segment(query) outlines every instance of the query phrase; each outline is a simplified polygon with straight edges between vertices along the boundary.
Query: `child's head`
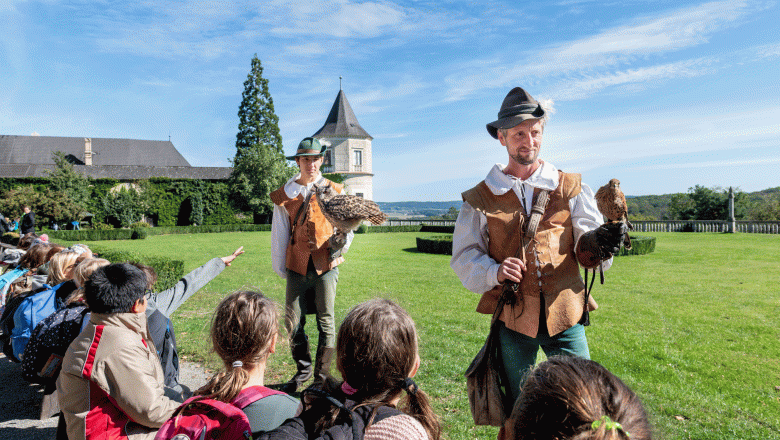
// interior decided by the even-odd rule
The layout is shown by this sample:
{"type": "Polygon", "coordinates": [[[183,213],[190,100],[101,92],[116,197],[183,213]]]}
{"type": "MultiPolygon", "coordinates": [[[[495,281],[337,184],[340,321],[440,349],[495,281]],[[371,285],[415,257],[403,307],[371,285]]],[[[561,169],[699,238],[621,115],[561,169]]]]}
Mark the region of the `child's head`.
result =
{"type": "Polygon", "coordinates": [[[88,258],[78,264],[73,273],[73,280],[79,288],[70,295],[65,302],[69,304],[74,302],[83,300],[83,293],[84,289],[83,287],[85,283],[96,269],[111,264],[108,260],[97,258],[88,258]]]}
{"type": "Polygon", "coordinates": [[[404,388],[404,382],[407,377],[413,376],[419,363],[416,328],[413,321],[405,310],[390,300],[382,299],[373,299],[355,306],[345,317],[339,329],[337,340],[337,367],[345,381],[364,398],[373,397],[372,400],[385,401],[389,397],[398,395],[404,388]]]}
{"type": "Polygon", "coordinates": [[[640,440],[651,439],[651,431],[645,411],[637,395],[616,376],[594,361],[572,356],[558,356],[541,363],[530,372],[510,418],[510,424],[514,426],[514,437],[510,433],[509,439],[533,439],[537,440],[556,439],[609,439],[640,440]]]}
{"type": "Polygon", "coordinates": [[[24,255],[20,258],[19,267],[26,269],[34,270],[46,263],[47,259],[47,255],[52,245],[45,243],[39,243],[30,247],[24,255]]]}
{"type": "Polygon", "coordinates": [[[49,271],[46,283],[52,286],[59,284],[72,278],[73,270],[76,266],[78,257],[78,254],[66,250],[54,254],[49,262],[49,271]]]}
{"type": "Polygon", "coordinates": [[[131,261],[130,264],[143,271],[147,278],[147,289],[151,291],[157,281],[158,276],[156,272],[153,267],[140,263],[131,261]]]}
{"type": "Polygon", "coordinates": [[[101,267],[95,270],[84,285],[84,296],[92,312],[104,314],[132,312],[134,304],[138,301],[143,299],[146,289],[146,277],[142,271],[127,263],[117,263],[101,267]]]}
{"type": "Polygon", "coordinates": [[[261,293],[252,291],[239,291],[225,297],[216,308],[211,324],[211,337],[214,349],[225,365],[225,371],[219,373],[206,385],[198,390],[198,394],[210,395],[217,400],[230,401],[240,392],[249,380],[249,371],[259,366],[263,368],[270,354],[274,352],[278,334],[278,315],[275,303],[261,293]]]}

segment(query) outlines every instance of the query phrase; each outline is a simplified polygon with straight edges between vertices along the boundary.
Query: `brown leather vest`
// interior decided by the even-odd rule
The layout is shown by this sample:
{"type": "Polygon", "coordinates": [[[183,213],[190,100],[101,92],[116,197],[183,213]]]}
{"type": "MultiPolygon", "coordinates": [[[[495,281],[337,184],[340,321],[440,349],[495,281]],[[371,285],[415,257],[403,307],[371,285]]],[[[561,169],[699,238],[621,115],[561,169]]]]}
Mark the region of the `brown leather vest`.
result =
{"type": "MultiPolygon", "coordinates": [[[[550,192],[550,199],[533,240],[529,244],[524,255],[520,257],[527,267],[521,282],[520,296],[514,305],[506,305],[500,317],[507,328],[535,338],[538,331],[541,302],[540,295],[544,295],[545,311],[549,335],[555,335],[577,324],[582,316],[585,307],[584,286],[574,252],[574,239],[569,200],[581,192],[581,174],[559,172],[560,183],[557,188],[550,192]]],[[[511,190],[501,196],[493,194],[484,181],[462,194],[463,200],[486,216],[489,241],[487,254],[497,262],[517,255],[521,242],[520,225],[528,225],[528,219],[516,194],[511,190]]],[[[483,294],[477,308],[478,313],[493,314],[502,289],[500,285],[483,294]]],[[[534,192],[534,202],[540,191],[537,187],[534,192]]]]}
{"type": "MultiPolygon", "coordinates": [[[[333,227],[324,216],[316,199],[316,194],[312,195],[308,208],[308,213],[302,213],[298,218],[298,223],[293,230],[292,224],[298,212],[303,206],[305,200],[302,194],[298,194],[295,198],[288,198],[283,186],[269,194],[273,203],[286,209],[290,218],[290,223],[292,235],[286,251],[286,268],[302,275],[306,275],[310,258],[318,275],[328,271],[339,265],[345,259],[340,256],[333,260],[329,259],[329,247],[328,240],[334,233],[333,227]]],[[[343,191],[343,185],[331,182],[327,179],[323,179],[325,183],[329,183],[339,194],[343,191]]]]}

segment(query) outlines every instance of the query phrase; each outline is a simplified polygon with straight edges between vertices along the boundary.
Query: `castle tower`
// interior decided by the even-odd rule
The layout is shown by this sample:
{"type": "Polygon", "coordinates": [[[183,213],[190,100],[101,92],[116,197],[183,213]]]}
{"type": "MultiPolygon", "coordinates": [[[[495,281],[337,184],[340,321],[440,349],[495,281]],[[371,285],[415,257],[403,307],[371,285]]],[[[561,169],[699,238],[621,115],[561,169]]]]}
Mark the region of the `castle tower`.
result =
{"type": "Polygon", "coordinates": [[[325,156],[325,160],[321,169],[323,173],[343,174],[345,187],[348,194],[360,196],[368,200],[373,200],[372,165],[372,138],[360,125],[343,91],[340,90],[324,125],[312,136],[330,145],[325,156]]]}

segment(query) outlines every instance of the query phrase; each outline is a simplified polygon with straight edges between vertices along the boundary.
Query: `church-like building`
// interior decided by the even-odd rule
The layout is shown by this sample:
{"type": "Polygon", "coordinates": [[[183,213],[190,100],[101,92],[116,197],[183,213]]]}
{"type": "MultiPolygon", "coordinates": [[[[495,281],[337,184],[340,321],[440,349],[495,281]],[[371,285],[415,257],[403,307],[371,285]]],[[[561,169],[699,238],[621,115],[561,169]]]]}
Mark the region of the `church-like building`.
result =
{"type": "Polygon", "coordinates": [[[312,136],[329,145],[322,168],[323,173],[343,174],[345,187],[348,194],[359,196],[373,201],[372,144],[372,138],[360,125],[343,91],[340,90],[324,125],[312,136]]]}

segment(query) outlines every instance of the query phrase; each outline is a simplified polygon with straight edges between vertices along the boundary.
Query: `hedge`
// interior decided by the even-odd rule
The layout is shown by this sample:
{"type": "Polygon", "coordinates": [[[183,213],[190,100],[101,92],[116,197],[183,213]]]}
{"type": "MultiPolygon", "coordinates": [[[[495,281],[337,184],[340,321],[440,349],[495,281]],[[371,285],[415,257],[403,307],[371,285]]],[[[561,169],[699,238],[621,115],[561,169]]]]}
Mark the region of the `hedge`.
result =
{"type": "Polygon", "coordinates": [[[52,231],[48,233],[50,240],[81,241],[123,240],[134,239],[145,239],[147,235],[147,228],[137,228],[133,229],[88,229],[76,230],[52,231]]]}
{"type": "Polygon", "coordinates": [[[420,232],[446,233],[452,234],[454,231],[455,225],[422,225],[420,232]]]}
{"type": "Polygon", "coordinates": [[[420,232],[422,225],[410,225],[388,226],[372,226],[360,225],[355,232],[360,234],[365,233],[376,233],[399,232],[420,232]]]}
{"type": "Polygon", "coordinates": [[[656,238],[651,236],[630,236],[631,241],[632,245],[631,251],[621,247],[620,252],[615,256],[638,255],[642,255],[652,253],[655,249],[656,242],[656,238]]]}
{"type": "Polygon", "coordinates": [[[418,252],[437,254],[441,254],[452,255],[452,235],[438,235],[440,236],[422,237],[417,237],[416,239],[418,252]]]}
{"type": "Polygon", "coordinates": [[[184,262],[181,260],[174,260],[164,257],[151,257],[136,253],[100,247],[92,247],[91,249],[97,257],[106,259],[114,263],[132,261],[151,266],[159,276],[154,287],[154,291],[162,291],[172,287],[184,276],[184,262]]]}
{"type": "MultiPolygon", "coordinates": [[[[417,250],[420,252],[436,254],[445,254],[452,255],[452,235],[440,235],[429,237],[417,237],[417,250]]],[[[651,236],[631,236],[632,247],[631,251],[623,248],[614,256],[637,255],[641,255],[650,253],[654,251],[656,242],[656,238],[651,236]]]]}
{"type": "Polygon", "coordinates": [[[227,224],[223,225],[212,225],[190,226],[161,226],[141,229],[149,235],[161,235],[182,234],[205,233],[236,232],[271,231],[271,224],[227,224]]]}

